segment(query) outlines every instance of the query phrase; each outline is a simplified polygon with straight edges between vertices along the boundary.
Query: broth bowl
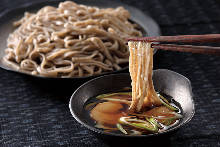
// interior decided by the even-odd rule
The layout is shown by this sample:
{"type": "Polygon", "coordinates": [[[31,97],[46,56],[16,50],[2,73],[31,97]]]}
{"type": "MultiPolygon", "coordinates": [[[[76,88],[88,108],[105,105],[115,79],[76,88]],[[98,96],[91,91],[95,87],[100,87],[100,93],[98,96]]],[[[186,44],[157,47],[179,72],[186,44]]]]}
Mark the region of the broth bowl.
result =
{"type": "Polygon", "coordinates": [[[156,92],[157,91],[173,97],[174,100],[181,106],[182,112],[183,117],[180,119],[179,123],[162,132],[152,134],[142,135],[129,135],[113,133],[109,132],[105,132],[101,129],[94,127],[94,122],[84,108],[86,102],[91,98],[101,94],[114,92],[125,87],[130,87],[131,83],[130,75],[128,73],[116,74],[107,75],[96,78],[89,81],[79,87],[73,94],[69,102],[69,106],[71,113],[76,120],[81,124],[90,130],[95,132],[100,135],[104,135],[122,137],[146,137],[155,136],[173,131],[187,123],[191,120],[195,112],[193,97],[191,84],[189,80],[184,76],[172,71],[165,69],[159,69],[153,71],[153,81],[156,92]]]}

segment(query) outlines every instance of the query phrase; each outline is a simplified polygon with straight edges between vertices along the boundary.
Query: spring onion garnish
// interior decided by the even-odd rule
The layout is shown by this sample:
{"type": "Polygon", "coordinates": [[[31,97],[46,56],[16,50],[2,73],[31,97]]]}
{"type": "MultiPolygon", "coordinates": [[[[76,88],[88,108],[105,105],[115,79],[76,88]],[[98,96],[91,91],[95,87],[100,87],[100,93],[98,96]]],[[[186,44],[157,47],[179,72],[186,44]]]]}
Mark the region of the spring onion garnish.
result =
{"type": "Polygon", "coordinates": [[[169,108],[170,109],[176,111],[178,111],[178,109],[170,104],[167,100],[168,99],[164,98],[161,94],[158,94],[160,100],[162,104],[169,108]]]}
{"type": "Polygon", "coordinates": [[[134,116],[133,118],[131,117],[120,117],[119,122],[123,124],[127,124],[131,122],[143,123],[147,122],[146,121],[138,119],[137,120],[134,116]]]}
{"type": "Polygon", "coordinates": [[[147,120],[158,127],[159,128],[163,128],[156,119],[155,119],[151,117],[152,118],[147,118],[146,116],[146,120],[147,120]]]}
{"type": "Polygon", "coordinates": [[[179,119],[183,117],[181,114],[173,112],[174,116],[175,114],[176,119],[179,119]]]}
{"type": "Polygon", "coordinates": [[[124,100],[120,99],[110,98],[102,98],[102,100],[112,101],[117,102],[126,103],[127,104],[131,104],[131,101],[124,100]]]}
{"type": "Polygon", "coordinates": [[[155,132],[159,131],[158,130],[158,127],[157,126],[153,124],[148,121],[146,121],[134,118],[132,119],[129,117],[121,117],[119,120],[120,123],[134,127],[140,129],[144,129],[148,131],[155,132]]]}
{"type": "Polygon", "coordinates": [[[182,118],[182,115],[181,115],[177,113],[173,112],[172,114],[176,115],[175,116],[166,118],[159,118],[163,120],[162,121],[161,123],[167,126],[171,125],[175,120],[182,118]]]}
{"type": "Polygon", "coordinates": [[[133,94],[130,92],[120,92],[118,93],[103,94],[99,95],[95,98],[100,99],[112,96],[117,95],[127,95],[131,96],[133,94]]]}
{"type": "Polygon", "coordinates": [[[175,117],[171,117],[171,118],[163,120],[161,123],[167,126],[171,125],[176,119],[175,117]]]}
{"type": "Polygon", "coordinates": [[[117,123],[116,125],[117,127],[122,133],[127,134],[128,134],[126,130],[123,128],[121,124],[117,123]]]}
{"type": "Polygon", "coordinates": [[[151,122],[148,122],[144,123],[131,123],[130,125],[137,128],[142,129],[143,129],[153,132],[157,132],[158,130],[158,128],[150,123],[151,122]]]}
{"type": "MultiPolygon", "coordinates": [[[[162,116],[145,116],[147,117],[151,117],[155,119],[169,119],[172,117],[162,116]]],[[[177,119],[183,118],[182,117],[182,115],[178,113],[174,112],[170,112],[172,113],[165,113],[168,114],[172,114],[176,116],[172,116],[177,119]]]]}

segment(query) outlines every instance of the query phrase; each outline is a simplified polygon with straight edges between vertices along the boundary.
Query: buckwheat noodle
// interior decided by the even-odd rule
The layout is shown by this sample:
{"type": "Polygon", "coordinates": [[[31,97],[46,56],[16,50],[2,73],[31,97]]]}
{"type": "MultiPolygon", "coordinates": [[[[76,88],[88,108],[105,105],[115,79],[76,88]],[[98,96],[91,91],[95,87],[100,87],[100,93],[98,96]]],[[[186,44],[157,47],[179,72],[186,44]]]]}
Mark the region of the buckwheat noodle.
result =
{"type": "Polygon", "coordinates": [[[153,63],[153,48],[151,48],[151,43],[150,43],[143,41],[129,41],[128,44],[130,52],[129,63],[129,70],[132,82],[132,102],[130,106],[130,110],[139,112],[144,107],[148,107],[160,105],[161,103],[154,88],[152,79],[153,63]]]}
{"type": "Polygon", "coordinates": [[[14,32],[9,35],[7,42],[7,49],[5,50],[6,54],[4,58],[5,63],[12,68],[35,75],[50,77],[79,77],[99,74],[103,72],[121,69],[121,65],[128,62],[129,54],[129,50],[126,44],[125,38],[142,36],[141,32],[136,29],[136,25],[129,22],[130,15],[129,12],[122,7],[101,9],[95,7],[91,7],[83,5],[79,5],[73,2],[67,1],[59,4],[58,8],[50,6],[43,7],[36,13],[25,13],[24,17],[18,21],[14,22],[14,24],[17,28],[14,32]]]}

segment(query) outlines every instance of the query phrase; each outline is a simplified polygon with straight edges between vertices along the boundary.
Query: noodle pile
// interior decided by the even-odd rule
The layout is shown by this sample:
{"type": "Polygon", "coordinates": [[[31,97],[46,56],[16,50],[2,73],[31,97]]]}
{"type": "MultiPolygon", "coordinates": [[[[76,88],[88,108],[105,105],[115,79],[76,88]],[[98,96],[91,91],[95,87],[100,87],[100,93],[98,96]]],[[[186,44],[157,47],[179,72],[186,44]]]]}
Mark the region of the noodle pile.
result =
{"type": "Polygon", "coordinates": [[[129,66],[129,70],[132,82],[132,102],[130,106],[130,110],[140,112],[144,107],[148,107],[160,105],[161,103],[154,88],[152,79],[153,63],[153,48],[151,48],[151,43],[149,43],[142,41],[129,41],[128,44],[130,51],[129,66]]]}
{"type": "Polygon", "coordinates": [[[136,29],[136,25],[132,24],[128,20],[130,16],[129,12],[122,7],[102,9],[82,5],[78,5],[73,2],[67,1],[59,4],[58,8],[47,6],[41,9],[36,13],[25,13],[25,16],[14,24],[17,28],[14,32],[10,34],[7,43],[6,54],[4,58],[5,63],[13,69],[18,70],[35,75],[50,77],[79,77],[99,74],[106,71],[119,70],[123,64],[128,63],[129,53],[125,38],[142,36],[141,32],[136,29]]]}

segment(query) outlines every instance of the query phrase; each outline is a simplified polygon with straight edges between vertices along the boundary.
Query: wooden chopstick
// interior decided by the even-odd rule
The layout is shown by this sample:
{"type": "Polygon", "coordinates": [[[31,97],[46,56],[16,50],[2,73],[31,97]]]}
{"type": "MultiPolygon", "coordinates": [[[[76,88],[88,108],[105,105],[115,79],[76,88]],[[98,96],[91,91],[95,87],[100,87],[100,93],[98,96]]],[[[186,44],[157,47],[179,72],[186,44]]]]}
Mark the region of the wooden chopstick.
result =
{"type": "Polygon", "coordinates": [[[156,49],[166,50],[173,51],[186,52],[197,53],[201,54],[205,54],[220,55],[220,47],[216,47],[204,46],[197,46],[187,45],[183,45],[167,44],[152,44],[152,47],[156,49]]]}
{"type": "Polygon", "coordinates": [[[220,42],[220,34],[207,34],[203,35],[188,35],[170,36],[166,36],[148,37],[130,38],[126,39],[129,41],[140,41],[153,42],[157,42],[161,43],[159,44],[153,43],[152,46],[153,48],[157,49],[174,51],[185,52],[198,53],[203,54],[207,54],[220,55],[220,47],[201,46],[186,45],[168,44],[160,44],[162,43],[205,43],[220,42]]]}
{"type": "Polygon", "coordinates": [[[131,38],[126,39],[129,41],[139,41],[156,42],[162,42],[179,43],[207,43],[216,42],[220,42],[220,34],[207,34],[203,35],[187,35],[171,36],[165,36],[149,37],[145,37],[131,38]]]}

